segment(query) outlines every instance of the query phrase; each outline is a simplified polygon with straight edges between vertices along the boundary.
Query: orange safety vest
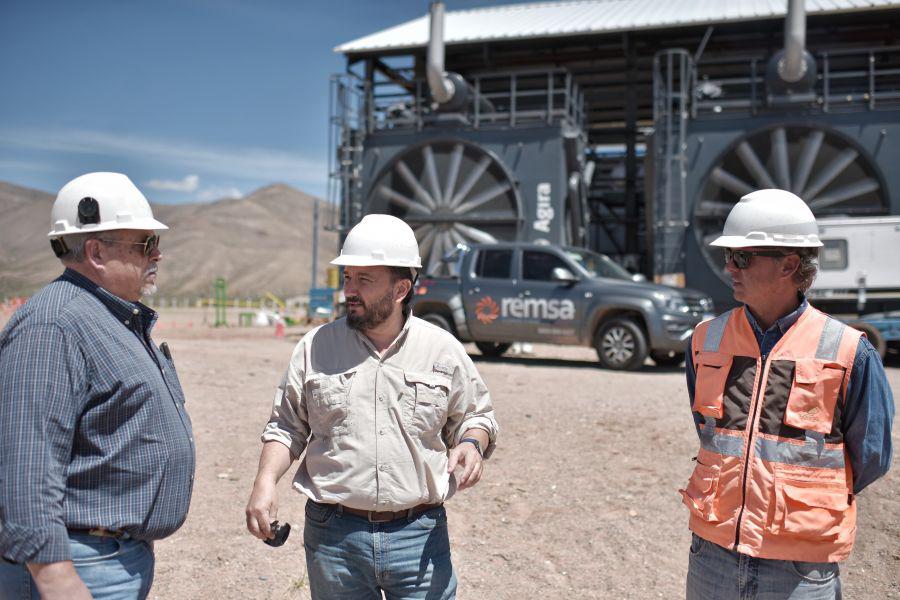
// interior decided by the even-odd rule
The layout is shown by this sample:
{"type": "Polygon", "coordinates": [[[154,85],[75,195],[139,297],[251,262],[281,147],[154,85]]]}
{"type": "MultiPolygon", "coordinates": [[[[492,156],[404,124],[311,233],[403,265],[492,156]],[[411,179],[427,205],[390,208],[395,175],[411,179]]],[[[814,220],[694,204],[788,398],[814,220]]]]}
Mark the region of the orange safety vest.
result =
{"type": "Polygon", "coordinates": [[[692,358],[696,375],[695,395],[692,410],[701,415],[701,445],[693,474],[681,496],[690,510],[690,529],[703,539],[751,556],[770,559],[835,562],[849,557],[854,541],[856,517],[851,466],[843,440],[842,416],[845,394],[861,333],[810,306],[767,355],[761,357],[759,346],[742,306],[698,326],[692,338],[692,358]]]}

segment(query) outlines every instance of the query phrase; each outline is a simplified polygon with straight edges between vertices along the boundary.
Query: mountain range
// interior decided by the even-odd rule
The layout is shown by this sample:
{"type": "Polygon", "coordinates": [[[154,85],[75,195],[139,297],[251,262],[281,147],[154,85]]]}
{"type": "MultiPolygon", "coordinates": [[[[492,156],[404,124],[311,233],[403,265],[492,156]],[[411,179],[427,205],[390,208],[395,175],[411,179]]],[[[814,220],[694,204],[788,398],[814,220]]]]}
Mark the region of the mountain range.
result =
{"type": "MultiPolygon", "coordinates": [[[[269,292],[283,298],[305,295],[310,287],[312,254],[313,210],[315,198],[284,184],[275,184],[260,189],[242,198],[203,203],[152,205],[154,216],[170,227],[161,233],[162,258],[157,282],[160,296],[185,298],[210,295],[216,277],[225,277],[228,297],[259,297],[269,292]]],[[[64,268],[52,252],[47,238],[54,195],[0,181],[0,297],[31,295],[60,274],[64,268]]],[[[338,233],[324,229],[328,219],[328,204],[321,200],[317,286],[325,286],[325,269],[338,250],[338,233]]]]}

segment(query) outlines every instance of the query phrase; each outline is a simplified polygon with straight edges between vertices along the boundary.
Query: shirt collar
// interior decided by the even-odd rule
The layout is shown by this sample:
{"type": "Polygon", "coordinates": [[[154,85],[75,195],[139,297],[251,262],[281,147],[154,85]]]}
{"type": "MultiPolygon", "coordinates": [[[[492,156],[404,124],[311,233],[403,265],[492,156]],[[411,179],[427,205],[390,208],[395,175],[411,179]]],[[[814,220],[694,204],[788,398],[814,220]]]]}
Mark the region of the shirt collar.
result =
{"type": "MultiPolygon", "coordinates": [[[[800,304],[795,310],[777,319],[767,331],[772,331],[777,328],[782,335],[794,325],[809,305],[808,301],[804,294],[798,292],[800,304]]],[[[750,311],[748,306],[744,305],[745,313],[748,321],[754,331],[758,337],[762,337],[764,333],[750,311]]]]}
{"type": "Polygon", "coordinates": [[[149,334],[159,315],[147,306],[139,302],[130,302],[115,295],[83,275],[67,267],[59,279],[73,284],[89,292],[99,299],[115,318],[131,329],[144,332],[149,334]]]}
{"type": "MultiPolygon", "coordinates": [[[[411,312],[405,305],[403,311],[405,320],[400,332],[392,343],[385,351],[382,357],[383,359],[396,348],[403,344],[408,335],[412,318],[411,312]]],[[[346,321],[345,316],[345,326],[353,332],[364,345],[377,355],[377,351],[369,338],[365,334],[358,330],[350,328],[346,321]]]]}

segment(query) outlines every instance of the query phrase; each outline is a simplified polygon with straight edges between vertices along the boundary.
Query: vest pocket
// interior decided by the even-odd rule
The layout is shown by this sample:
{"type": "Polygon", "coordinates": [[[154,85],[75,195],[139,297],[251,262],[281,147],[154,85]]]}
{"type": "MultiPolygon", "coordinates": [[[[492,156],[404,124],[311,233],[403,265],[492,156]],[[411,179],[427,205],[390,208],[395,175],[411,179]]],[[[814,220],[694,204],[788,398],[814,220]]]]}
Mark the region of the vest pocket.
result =
{"type": "Polygon", "coordinates": [[[817,482],[808,482],[775,480],[775,509],[772,523],[770,528],[772,532],[801,537],[814,540],[819,538],[836,537],[839,533],[844,514],[849,509],[849,497],[846,489],[824,487],[817,482]]]}
{"type": "Polygon", "coordinates": [[[693,410],[703,415],[719,419],[723,417],[723,399],[725,386],[734,356],[717,352],[701,352],[698,357],[693,410]]]}
{"type": "Polygon", "coordinates": [[[720,465],[704,465],[698,461],[686,487],[679,490],[683,498],[683,502],[693,514],[707,522],[717,522],[718,518],[715,511],[716,497],[720,472],[720,465]]]}
{"type": "Polygon", "coordinates": [[[800,358],[795,361],[794,377],[783,420],[784,424],[797,428],[826,434],[831,433],[835,408],[844,375],[843,367],[812,358],[800,358]]]}

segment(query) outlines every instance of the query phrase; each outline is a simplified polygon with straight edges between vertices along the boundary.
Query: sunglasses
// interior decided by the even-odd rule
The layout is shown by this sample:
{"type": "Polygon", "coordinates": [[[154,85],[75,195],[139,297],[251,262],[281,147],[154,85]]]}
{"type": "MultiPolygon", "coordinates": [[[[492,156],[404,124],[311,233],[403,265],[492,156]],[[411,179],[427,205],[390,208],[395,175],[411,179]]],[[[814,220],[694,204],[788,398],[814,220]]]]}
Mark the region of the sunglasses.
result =
{"type": "Polygon", "coordinates": [[[101,239],[99,240],[105,243],[112,243],[132,245],[143,246],[144,250],[143,251],[144,256],[150,256],[151,253],[159,247],[160,240],[160,236],[156,234],[152,234],[146,238],[146,240],[142,242],[132,242],[120,240],[101,239]]]}
{"type": "Polygon", "coordinates": [[[759,256],[777,258],[781,258],[788,256],[794,253],[785,253],[778,251],[761,251],[735,250],[728,248],[724,249],[725,262],[726,266],[729,262],[733,262],[736,268],[741,269],[745,269],[749,267],[752,256],[759,256]]]}

